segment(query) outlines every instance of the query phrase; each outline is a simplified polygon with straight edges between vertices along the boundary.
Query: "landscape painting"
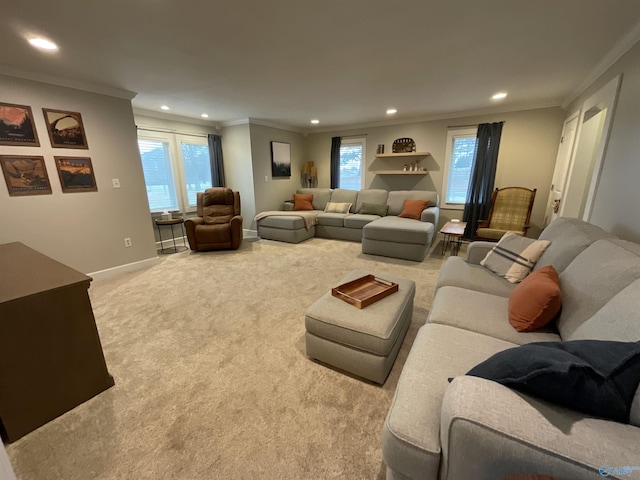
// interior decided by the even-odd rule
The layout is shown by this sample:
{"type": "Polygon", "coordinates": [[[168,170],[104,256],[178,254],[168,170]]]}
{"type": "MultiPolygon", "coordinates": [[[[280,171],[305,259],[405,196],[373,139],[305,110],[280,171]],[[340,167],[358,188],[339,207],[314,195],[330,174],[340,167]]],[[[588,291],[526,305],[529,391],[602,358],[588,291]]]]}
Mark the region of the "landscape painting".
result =
{"type": "Polygon", "coordinates": [[[0,102],[0,145],[15,146],[40,146],[33,118],[31,107],[27,106],[0,102]]]}
{"type": "Polygon", "coordinates": [[[82,119],[81,114],[77,112],[59,110],[43,108],[46,124],[52,147],[57,148],[65,148],[88,149],[88,145],[82,119]]]}
{"type": "Polygon", "coordinates": [[[97,191],[97,187],[93,169],[91,159],[87,157],[82,158],[76,157],[69,157],[55,156],[55,161],[63,193],[84,192],[97,191]]]}
{"type": "Polygon", "coordinates": [[[272,177],[291,177],[291,171],[290,144],[286,143],[271,141],[272,165],[272,177]]]}
{"type": "Polygon", "coordinates": [[[10,196],[19,196],[49,194],[52,193],[51,187],[43,156],[4,155],[0,155],[0,163],[10,196]]]}

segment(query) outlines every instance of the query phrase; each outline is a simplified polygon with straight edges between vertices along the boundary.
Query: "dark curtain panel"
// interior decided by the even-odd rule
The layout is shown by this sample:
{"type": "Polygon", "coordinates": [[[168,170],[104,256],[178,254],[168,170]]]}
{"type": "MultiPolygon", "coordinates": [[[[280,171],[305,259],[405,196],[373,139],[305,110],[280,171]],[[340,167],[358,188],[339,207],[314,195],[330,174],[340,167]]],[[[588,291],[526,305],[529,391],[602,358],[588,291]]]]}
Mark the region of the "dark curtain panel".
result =
{"type": "Polygon", "coordinates": [[[477,135],[477,147],[463,215],[463,221],[467,222],[464,237],[470,240],[474,236],[479,222],[488,216],[491,197],[494,186],[498,154],[503,122],[489,124],[479,124],[477,135]]]}
{"type": "Polygon", "coordinates": [[[331,151],[330,172],[330,186],[332,189],[339,188],[339,171],[340,155],[341,137],[332,137],[331,151]]]}
{"type": "Polygon", "coordinates": [[[225,187],[225,181],[221,137],[220,135],[209,134],[207,137],[209,149],[211,167],[212,187],[225,187]]]}

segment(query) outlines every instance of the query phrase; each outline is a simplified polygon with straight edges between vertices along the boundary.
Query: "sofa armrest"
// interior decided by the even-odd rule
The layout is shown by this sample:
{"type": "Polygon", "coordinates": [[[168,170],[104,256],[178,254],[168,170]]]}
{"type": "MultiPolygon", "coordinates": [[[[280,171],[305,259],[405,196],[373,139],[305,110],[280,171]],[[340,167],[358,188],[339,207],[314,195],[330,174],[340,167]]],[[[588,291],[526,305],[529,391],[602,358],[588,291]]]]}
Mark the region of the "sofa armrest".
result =
{"type": "Polygon", "coordinates": [[[421,221],[426,222],[432,223],[436,229],[438,228],[439,214],[439,207],[435,206],[431,206],[423,210],[421,214],[421,221]]]}
{"type": "Polygon", "coordinates": [[[602,466],[621,467],[638,465],[637,447],[640,443],[640,428],[633,426],[588,416],[519,393],[497,383],[480,378],[463,376],[455,378],[445,393],[442,407],[440,437],[442,447],[441,480],[496,479],[518,474],[531,474],[546,475],[564,479],[595,479],[602,478],[599,472],[602,466]]]}
{"type": "Polygon", "coordinates": [[[481,241],[474,241],[469,244],[467,250],[467,255],[466,259],[467,263],[479,265],[484,258],[487,254],[496,244],[495,242],[481,241]]]}
{"type": "Polygon", "coordinates": [[[284,203],[283,201],[282,211],[293,211],[294,207],[294,203],[285,201],[284,203]]]}

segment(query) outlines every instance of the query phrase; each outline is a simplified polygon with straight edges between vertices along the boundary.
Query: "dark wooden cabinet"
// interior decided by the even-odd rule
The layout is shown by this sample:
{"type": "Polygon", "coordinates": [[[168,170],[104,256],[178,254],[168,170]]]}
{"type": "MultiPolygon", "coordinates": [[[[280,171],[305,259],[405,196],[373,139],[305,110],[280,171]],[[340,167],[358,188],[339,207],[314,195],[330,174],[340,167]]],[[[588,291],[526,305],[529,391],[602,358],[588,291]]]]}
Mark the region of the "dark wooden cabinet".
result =
{"type": "Polygon", "coordinates": [[[0,432],[4,441],[12,442],[68,411],[114,385],[114,381],[107,369],[88,293],[91,278],[36,251],[21,243],[0,244],[0,432]]]}

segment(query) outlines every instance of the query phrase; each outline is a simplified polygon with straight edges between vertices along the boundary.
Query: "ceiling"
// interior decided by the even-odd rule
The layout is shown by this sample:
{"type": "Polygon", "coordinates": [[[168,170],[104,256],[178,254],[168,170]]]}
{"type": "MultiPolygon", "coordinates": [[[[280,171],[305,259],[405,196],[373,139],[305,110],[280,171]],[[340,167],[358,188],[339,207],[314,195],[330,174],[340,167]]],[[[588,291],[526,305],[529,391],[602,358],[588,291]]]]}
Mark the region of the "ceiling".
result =
{"type": "MultiPolygon", "coordinates": [[[[135,95],[132,106],[161,114],[160,105],[170,106],[170,114],[201,120],[200,114],[207,113],[212,124],[230,124],[250,118],[303,131],[338,129],[347,125],[380,124],[391,121],[384,111],[392,106],[398,110],[392,121],[456,116],[463,112],[501,111],[559,105],[576,95],[611,52],[630,42],[640,29],[640,1],[636,0],[202,0],[15,1],[0,0],[0,72],[119,96],[135,95]],[[47,54],[30,47],[25,37],[42,35],[59,44],[59,51],[47,54]],[[489,98],[499,90],[509,93],[500,103],[489,98]],[[317,127],[310,124],[312,117],[321,120],[317,127]]],[[[0,101],[12,101],[0,92],[0,101]]]]}

